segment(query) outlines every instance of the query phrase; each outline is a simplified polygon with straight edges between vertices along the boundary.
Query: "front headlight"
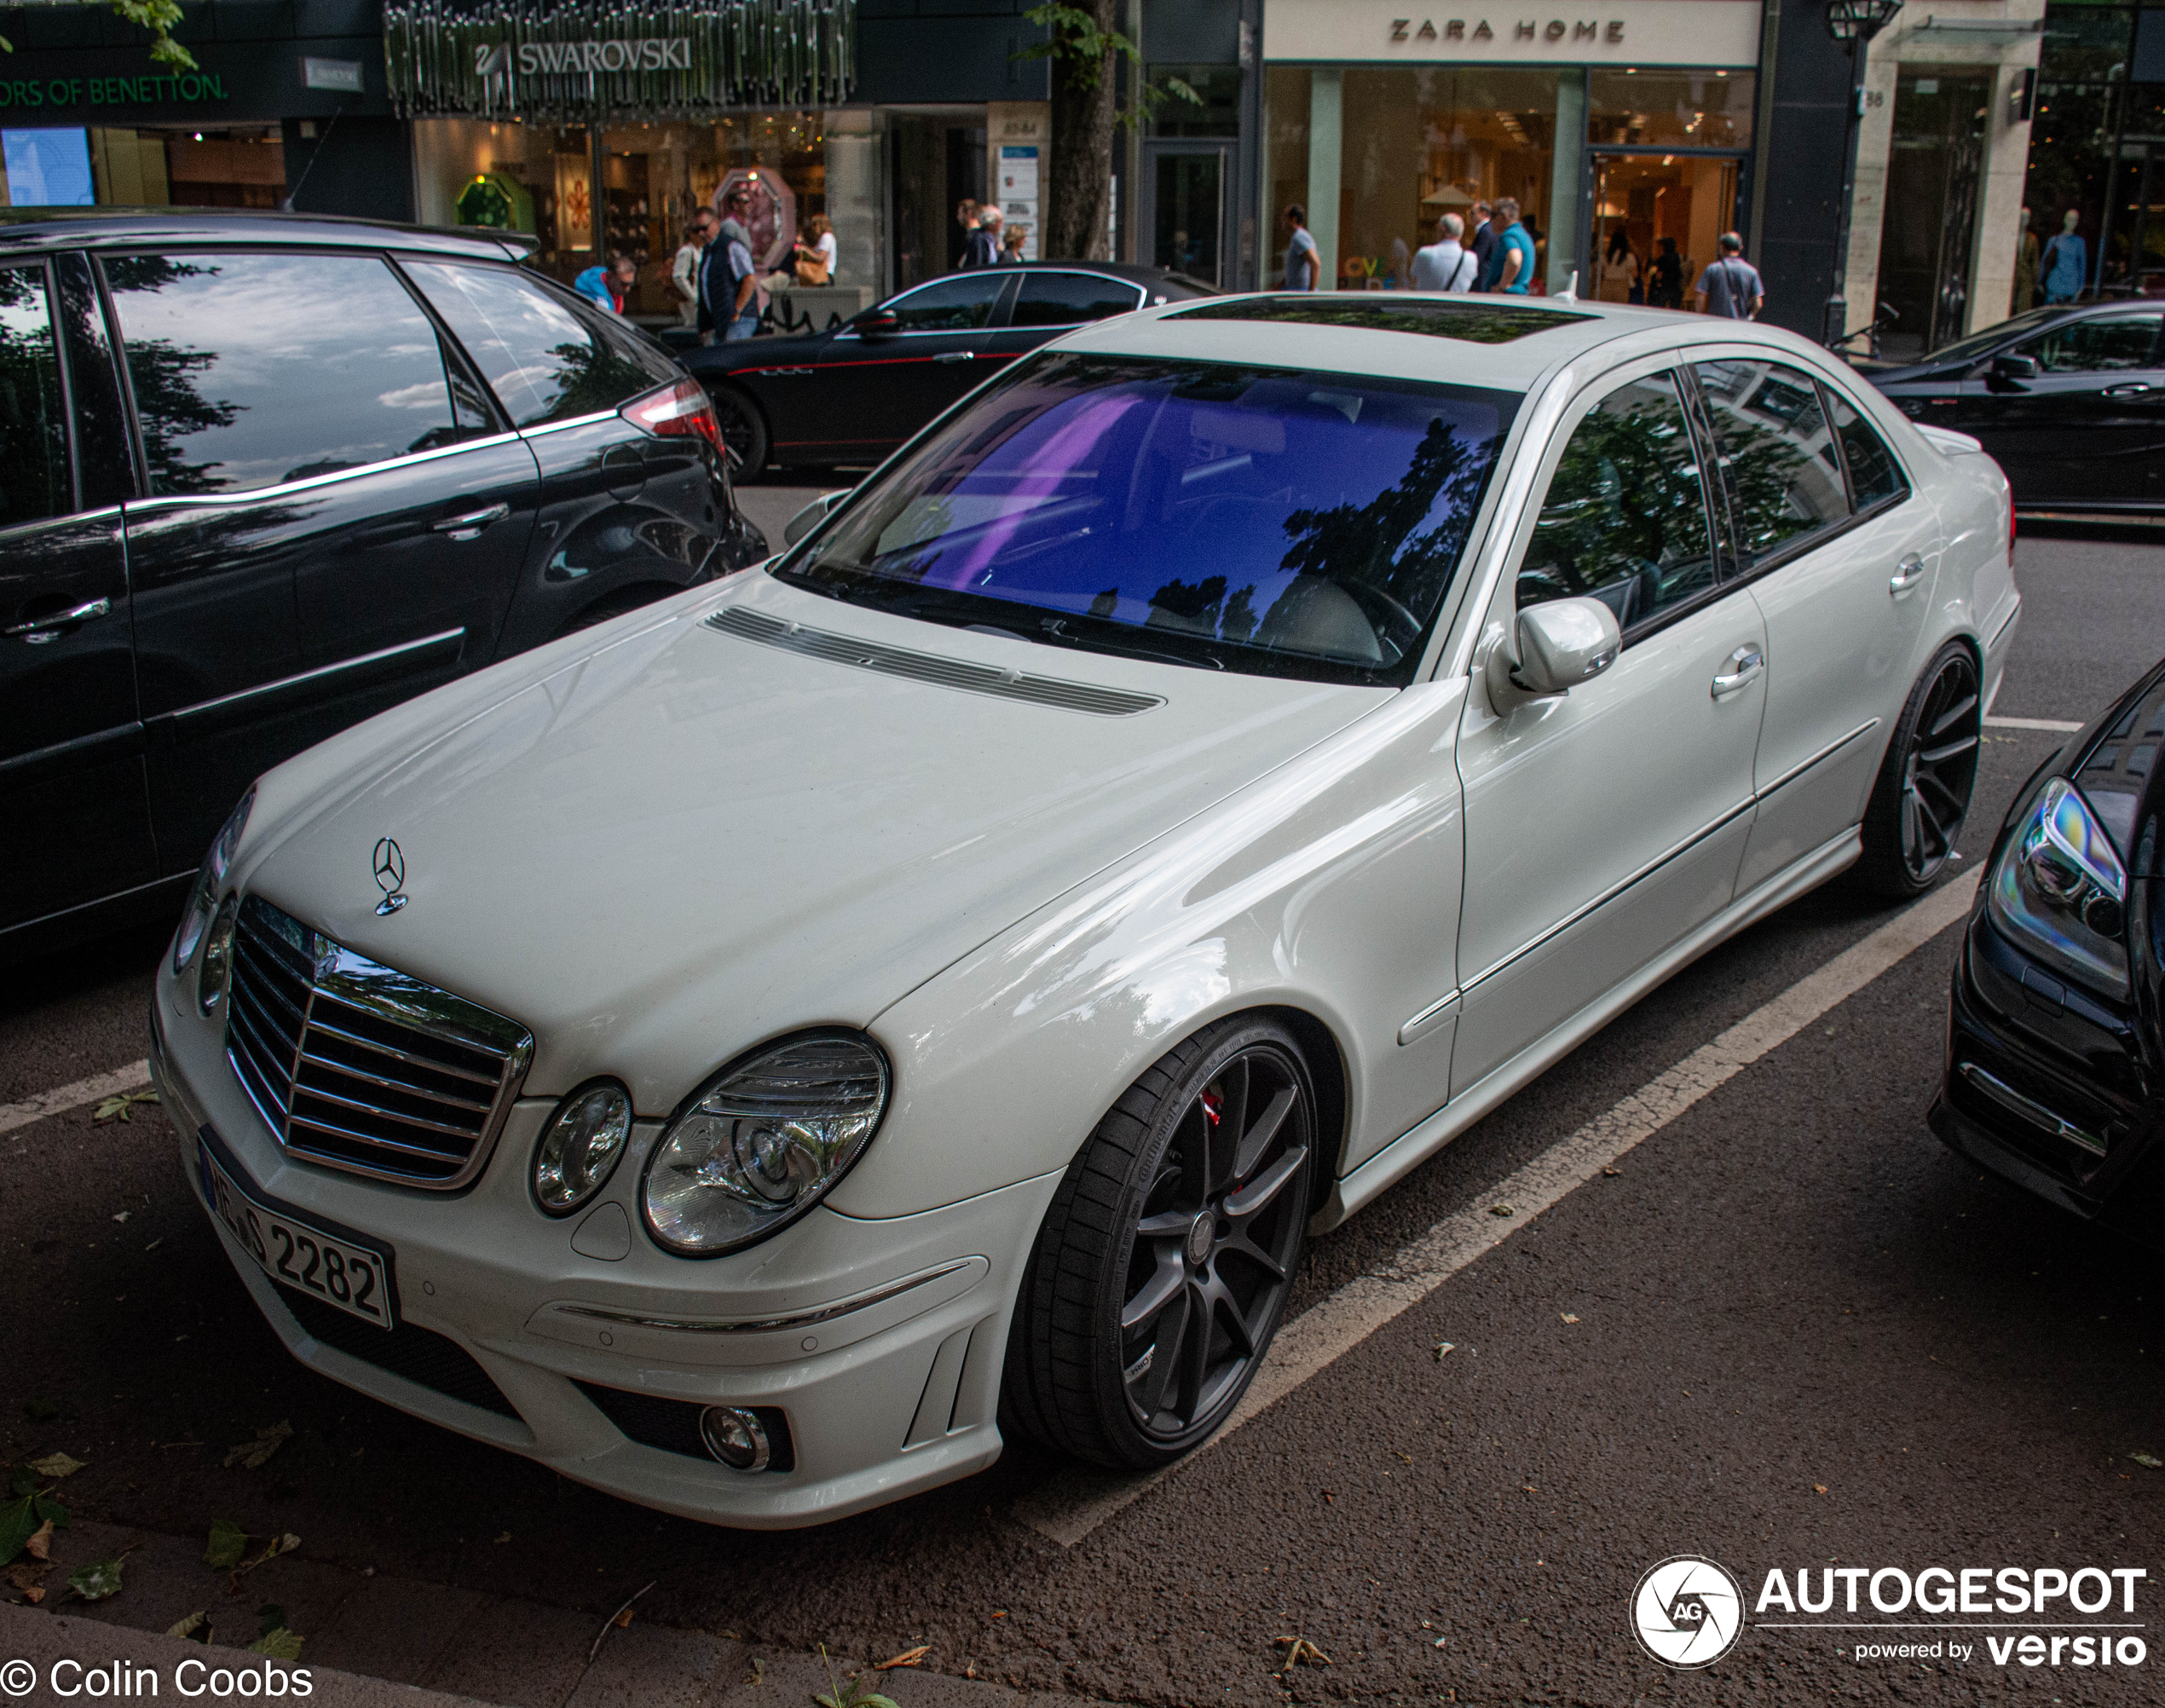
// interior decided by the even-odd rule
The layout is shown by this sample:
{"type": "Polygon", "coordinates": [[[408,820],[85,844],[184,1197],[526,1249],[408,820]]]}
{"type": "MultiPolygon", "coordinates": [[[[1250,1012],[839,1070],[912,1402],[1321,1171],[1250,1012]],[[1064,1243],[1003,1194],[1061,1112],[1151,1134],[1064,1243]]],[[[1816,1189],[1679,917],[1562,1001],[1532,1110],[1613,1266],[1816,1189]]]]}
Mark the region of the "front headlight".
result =
{"type": "Polygon", "coordinates": [[[2126,877],[2122,860],[2081,793],[2067,780],[2051,779],[2018,831],[2010,840],[1992,875],[1987,908],[1995,925],[2027,950],[2104,993],[2127,1001],[2130,994],[2127,957],[2124,941],[2126,877]]]}
{"type": "Polygon", "coordinates": [[[251,785],[220,830],[204,859],[173,944],[172,971],[177,978],[184,970],[199,947],[213,916],[219,891],[228,871],[252,807],[256,790],[251,785]]]}
{"type": "Polygon", "coordinates": [[[552,1216],[568,1214],[590,1199],[604,1185],[630,1134],[633,1115],[630,1097],[621,1086],[610,1082],[599,1082],[576,1091],[562,1102],[544,1133],[534,1157],[534,1189],[538,1203],[552,1216]]]}
{"type": "Polygon", "coordinates": [[[886,1058],[860,1035],[830,1033],[796,1037],[725,1070],[699,1093],[665,1132],[649,1160],[642,1192],[646,1222],[657,1243],[678,1255],[705,1256],[737,1250],[778,1232],[810,1210],[844,1174],[873,1137],[884,1110],[889,1083],[886,1058]]]}

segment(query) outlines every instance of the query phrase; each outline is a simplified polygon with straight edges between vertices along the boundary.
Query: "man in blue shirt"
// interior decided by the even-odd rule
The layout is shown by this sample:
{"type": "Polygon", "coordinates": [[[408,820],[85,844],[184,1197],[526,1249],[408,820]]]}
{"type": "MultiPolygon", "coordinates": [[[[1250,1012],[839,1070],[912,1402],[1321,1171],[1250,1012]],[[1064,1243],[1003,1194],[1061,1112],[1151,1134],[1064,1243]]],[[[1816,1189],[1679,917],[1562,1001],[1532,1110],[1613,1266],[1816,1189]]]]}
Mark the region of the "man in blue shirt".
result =
{"type": "Polygon", "coordinates": [[[1307,228],[1305,209],[1297,203],[1286,207],[1282,218],[1290,234],[1284,264],[1284,288],[1289,291],[1313,291],[1320,288],[1319,252],[1315,239],[1307,228]]]}
{"type": "Polygon", "coordinates": [[[1506,294],[1528,295],[1534,272],[1535,250],[1533,239],[1521,222],[1520,205],[1514,198],[1502,197],[1496,201],[1491,220],[1492,228],[1500,228],[1502,236],[1491,254],[1482,288],[1506,294]]]}
{"type": "Polygon", "coordinates": [[[707,247],[701,262],[701,297],[719,338],[726,343],[755,336],[759,325],[756,272],[742,221],[748,204],[741,191],[733,191],[725,202],[724,217],[716,237],[707,247]]]}

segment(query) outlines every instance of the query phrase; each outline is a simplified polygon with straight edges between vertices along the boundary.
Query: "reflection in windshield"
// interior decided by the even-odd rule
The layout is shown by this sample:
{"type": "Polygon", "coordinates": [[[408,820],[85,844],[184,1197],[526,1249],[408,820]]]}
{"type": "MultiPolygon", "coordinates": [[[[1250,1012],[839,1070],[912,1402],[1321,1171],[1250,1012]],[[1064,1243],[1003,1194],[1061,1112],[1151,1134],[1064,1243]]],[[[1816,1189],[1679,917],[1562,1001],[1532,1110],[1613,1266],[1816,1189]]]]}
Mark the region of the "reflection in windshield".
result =
{"type": "Polygon", "coordinates": [[[1134,358],[1060,355],[1041,358],[965,412],[849,505],[779,572],[820,591],[945,621],[1016,627],[1032,636],[1244,672],[1379,683],[1407,680],[1463,552],[1469,528],[1516,399],[1504,394],[1348,376],[1134,358]]]}

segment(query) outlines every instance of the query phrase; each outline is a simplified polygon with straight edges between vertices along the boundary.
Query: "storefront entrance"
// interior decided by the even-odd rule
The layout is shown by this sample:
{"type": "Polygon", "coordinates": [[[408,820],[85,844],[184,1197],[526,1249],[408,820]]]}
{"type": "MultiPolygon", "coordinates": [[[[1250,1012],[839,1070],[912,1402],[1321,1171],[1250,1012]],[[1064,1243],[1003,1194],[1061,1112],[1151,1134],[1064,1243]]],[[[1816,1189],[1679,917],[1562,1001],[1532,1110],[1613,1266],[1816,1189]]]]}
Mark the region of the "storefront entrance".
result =
{"type": "Polygon", "coordinates": [[[1742,224],[1737,200],[1742,156],[1669,153],[1596,152],[1591,156],[1593,216],[1584,253],[1589,257],[1589,296],[1612,302],[1644,301],[1655,307],[1689,308],[1694,283],[1703,268],[1717,257],[1719,235],[1742,224]]]}
{"type": "Polygon", "coordinates": [[[1935,67],[1927,74],[1904,70],[1898,78],[1881,231],[1877,295],[1899,314],[1879,348],[1890,359],[1916,355],[1962,336],[1966,326],[1977,202],[1994,74],[1991,71],[1935,67]]]}
{"type": "Polygon", "coordinates": [[[1221,289],[1231,283],[1224,264],[1233,246],[1227,226],[1232,143],[1152,142],[1146,146],[1140,216],[1149,264],[1186,274],[1221,289]]]}

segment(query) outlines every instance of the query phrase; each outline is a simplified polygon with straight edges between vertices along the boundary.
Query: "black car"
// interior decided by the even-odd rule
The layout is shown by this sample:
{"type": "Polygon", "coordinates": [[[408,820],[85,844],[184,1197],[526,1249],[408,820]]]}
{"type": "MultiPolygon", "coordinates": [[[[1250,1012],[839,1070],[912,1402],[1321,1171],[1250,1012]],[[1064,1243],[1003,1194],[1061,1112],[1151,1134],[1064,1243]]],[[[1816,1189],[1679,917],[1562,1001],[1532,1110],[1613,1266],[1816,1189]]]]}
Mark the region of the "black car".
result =
{"type": "Polygon", "coordinates": [[[816,467],[876,463],[1003,365],[1077,326],[1155,304],[1216,294],[1210,286],[1177,274],[1109,263],[1032,263],[948,274],[911,288],[823,332],[709,345],[681,352],[685,363],[713,395],[726,440],[748,472],[773,465],[816,467]]]}
{"type": "Polygon", "coordinates": [[[1857,361],[1857,368],[1920,425],[1950,429],[1976,437],[2004,469],[2019,509],[2104,513],[2165,511],[2165,301],[2137,300],[2035,309],[1906,366],[1857,361]]]}
{"type": "Polygon", "coordinates": [[[2165,1247],[2165,665],[2159,666],[2043,766],[2018,794],[1996,839],[1954,976],[1944,1083],[1929,1118],[1950,1147],[2069,1210],[2165,1247]]]}
{"type": "Polygon", "coordinates": [[[471,669],[764,555],[765,541],[736,513],[712,411],[701,389],[652,343],[518,264],[522,251],[502,241],[361,222],[231,211],[39,210],[0,222],[0,957],[10,958],[134,916],[170,912],[234,801],[263,769],[361,718],[471,669]]]}

